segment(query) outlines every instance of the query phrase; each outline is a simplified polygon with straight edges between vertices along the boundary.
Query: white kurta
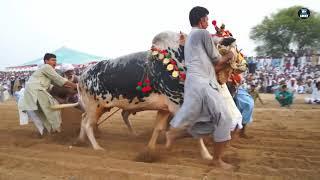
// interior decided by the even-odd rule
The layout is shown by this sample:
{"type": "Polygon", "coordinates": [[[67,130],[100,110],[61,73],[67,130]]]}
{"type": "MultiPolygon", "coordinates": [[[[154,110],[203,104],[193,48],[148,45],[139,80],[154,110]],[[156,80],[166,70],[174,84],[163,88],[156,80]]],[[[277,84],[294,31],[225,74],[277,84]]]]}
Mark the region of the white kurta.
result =
{"type": "Polygon", "coordinates": [[[219,90],[223,97],[227,105],[229,113],[230,113],[231,117],[232,124],[231,129],[231,131],[234,131],[236,127],[240,129],[242,129],[243,128],[242,123],[242,117],[241,113],[237,107],[233,99],[233,98],[230,93],[226,84],[225,83],[220,86],[219,85],[219,90]]]}
{"type": "Polygon", "coordinates": [[[20,98],[18,104],[19,110],[24,112],[29,111],[33,111],[39,116],[41,120],[48,132],[60,128],[61,122],[61,118],[60,111],[51,110],[50,106],[59,103],[47,92],[52,86],[52,82],[59,86],[63,86],[68,80],[62,77],[50,66],[51,65],[46,64],[41,66],[38,70],[34,72],[30,78],[26,83],[26,85],[23,97],[20,98]]]}
{"type": "Polygon", "coordinates": [[[217,62],[220,55],[218,51],[214,45],[209,32],[203,29],[193,28],[186,41],[185,50],[185,62],[187,69],[184,90],[184,102],[170,123],[172,127],[179,128],[188,127],[190,132],[194,137],[198,137],[202,135],[213,134],[215,142],[221,142],[230,140],[231,117],[222,96],[218,91],[218,84],[215,71],[213,65],[217,62]]]}

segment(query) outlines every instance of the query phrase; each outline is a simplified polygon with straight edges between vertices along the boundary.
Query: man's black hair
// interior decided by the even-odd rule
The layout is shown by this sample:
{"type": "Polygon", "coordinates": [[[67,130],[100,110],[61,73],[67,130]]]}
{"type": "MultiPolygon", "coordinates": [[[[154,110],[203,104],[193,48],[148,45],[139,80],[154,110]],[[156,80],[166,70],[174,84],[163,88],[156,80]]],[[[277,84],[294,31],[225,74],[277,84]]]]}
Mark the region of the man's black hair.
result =
{"type": "Polygon", "coordinates": [[[43,60],[44,60],[45,63],[45,60],[49,60],[51,58],[56,58],[56,55],[50,53],[46,53],[44,56],[43,60]]]}
{"type": "Polygon", "coordinates": [[[192,27],[193,27],[197,26],[201,19],[201,18],[206,16],[210,13],[209,12],[206,8],[198,6],[197,6],[193,8],[192,8],[189,14],[189,20],[192,27]]]}

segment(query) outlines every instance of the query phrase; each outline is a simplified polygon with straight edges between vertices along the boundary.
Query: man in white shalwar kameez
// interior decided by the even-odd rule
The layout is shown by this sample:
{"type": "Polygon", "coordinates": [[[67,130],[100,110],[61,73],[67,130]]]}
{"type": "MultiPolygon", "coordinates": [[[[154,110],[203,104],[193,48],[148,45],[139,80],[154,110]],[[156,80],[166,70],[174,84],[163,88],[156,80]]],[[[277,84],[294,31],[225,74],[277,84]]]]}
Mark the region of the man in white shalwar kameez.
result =
{"type": "Polygon", "coordinates": [[[232,168],[232,166],[222,161],[221,157],[227,142],[231,139],[230,132],[231,125],[232,123],[230,114],[227,108],[226,103],[218,90],[219,85],[216,78],[216,74],[214,66],[219,69],[222,69],[229,60],[233,58],[233,53],[231,52],[225,56],[221,57],[212,40],[210,34],[206,29],[208,25],[208,10],[202,7],[194,7],[190,12],[189,17],[190,23],[193,28],[187,38],[185,48],[185,62],[187,69],[186,78],[184,86],[184,102],[171,121],[171,127],[167,134],[167,142],[166,146],[170,147],[172,143],[175,139],[191,136],[198,138],[207,135],[212,135],[214,139],[214,150],[213,165],[226,169],[232,168]]]}
{"type": "Polygon", "coordinates": [[[59,103],[47,92],[54,86],[51,84],[57,84],[55,85],[69,87],[75,89],[77,85],[69,81],[61,76],[55,71],[56,61],[56,56],[53,54],[47,53],[44,57],[45,64],[43,65],[31,75],[30,79],[26,82],[25,89],[22,97],[20,97],[18,104],[19,112],[23,112],[20,114],[21,117],[25,117],[22,113],[26,113],[34,123],[38,130],[41,135],[43,135],[46,129],[48,133],[55,132],[60,132],[61,120],[61,116],[60,111],[57,111],[50,108],[50,106],[59,103]]]}

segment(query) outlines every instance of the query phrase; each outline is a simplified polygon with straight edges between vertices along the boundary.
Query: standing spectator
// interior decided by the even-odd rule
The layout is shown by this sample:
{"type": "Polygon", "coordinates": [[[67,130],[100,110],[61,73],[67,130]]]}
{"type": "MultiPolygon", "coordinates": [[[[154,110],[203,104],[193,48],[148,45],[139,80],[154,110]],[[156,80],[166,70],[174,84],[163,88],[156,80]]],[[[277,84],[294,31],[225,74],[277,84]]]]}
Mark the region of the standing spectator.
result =
{"type": "Polygon", "coordinates": [[[249,93],[252,97],[254,101],[255,104],[257,98],[258,100],[259,98],[260,103],[263,104],[264,104],[261,98],[257,89],[256,90],[256,85],[255,84],[251,84],[251,86],[249,92],[249,93]]]}

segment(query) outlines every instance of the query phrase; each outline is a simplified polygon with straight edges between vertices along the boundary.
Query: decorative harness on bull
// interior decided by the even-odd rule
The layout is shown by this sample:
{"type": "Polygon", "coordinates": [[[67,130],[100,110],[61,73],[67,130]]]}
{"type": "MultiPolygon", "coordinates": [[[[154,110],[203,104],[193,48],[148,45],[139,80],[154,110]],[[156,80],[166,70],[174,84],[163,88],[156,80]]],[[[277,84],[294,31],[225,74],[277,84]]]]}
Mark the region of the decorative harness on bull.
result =
{"type": "MultiPolygon", "coordinates": [[[[137,82],[136,90],[142,93],[146,97],[150,95],[151,93],[155,91],[155,90],[156,89],[151,86],[156,84],[156,80],[151,81],[149,77],[150,73],[150,63],[160,63],[163,65],[163,69],[165,69],[168,73],[173,82],[178,80],[180,84],[184,84],[184,83],[186,76],[186,68],[183,63],[179,61],[175,55],[175,54],[179,53],[170,48],[166,49],[160,49],[153,47],[152,46],[148,60],[151,62],[146,62],[144,76],[143,74],[141,81],[137,82]]],[[[181,45],[180,48],[180,54],[184,55],[183,49],[184,49],[181,45]]]]}

